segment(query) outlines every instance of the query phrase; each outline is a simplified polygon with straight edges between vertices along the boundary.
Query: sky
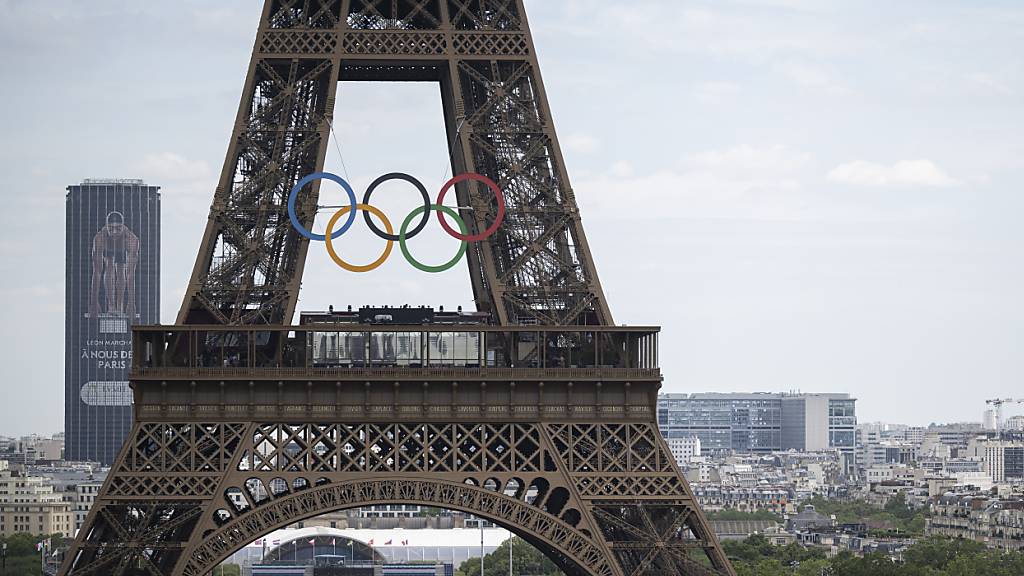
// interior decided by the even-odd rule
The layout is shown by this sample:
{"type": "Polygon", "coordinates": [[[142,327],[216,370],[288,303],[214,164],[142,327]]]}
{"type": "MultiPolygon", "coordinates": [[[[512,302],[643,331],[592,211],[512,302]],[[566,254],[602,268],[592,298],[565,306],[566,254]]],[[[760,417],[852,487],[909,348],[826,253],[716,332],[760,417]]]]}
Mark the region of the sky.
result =
{"type": "MultiPolygon", "coordinates": [[[[1024,271],[1021,267],[1024,157],[1024,5],[1016,1],[636,0],[526,0],[545,85],[590,246],[616,323],[662,326],[661,355],[665,392],[760,391],[848,392],[858,399],[859,420],[922,424],[980,419],[988,398],[1024,396],[1024,271]]],[[[261,9],[257,0],[142,2],[134,0],[0,0],[0,171],[5,174],[0,215],[0,360],[0,434],[52,433],[63,429],[64,189],[88,177],[142,178],[163,188],[162,322],[173,323],[192,267],[232,127],[261,9]]],[[[381,174],[402,170],[418,176],[433,192],[447,179],[439,87],[431,84],[341,84],[327,169],[345,175],[359,191],[381,174]]],[[[311,247],[299,309],[368,304],[467,305],[473,300],[465,267],[428,277],[395,258],[376,273],[357,276],[341,271],[315,246],[311,247]]],[[[385,212],[405,214],[416,199],[396,184],[374,194],[385,212]]],[[[433,230],[414,249],[424,259],[445,260],[454,246],[433,230]]],[[[382,247],[355,232],[344,254],[357,262],[372,260],[382,247]]],[[[324,190],[324,202],[342,201],[338,190],[324,190]]]]}

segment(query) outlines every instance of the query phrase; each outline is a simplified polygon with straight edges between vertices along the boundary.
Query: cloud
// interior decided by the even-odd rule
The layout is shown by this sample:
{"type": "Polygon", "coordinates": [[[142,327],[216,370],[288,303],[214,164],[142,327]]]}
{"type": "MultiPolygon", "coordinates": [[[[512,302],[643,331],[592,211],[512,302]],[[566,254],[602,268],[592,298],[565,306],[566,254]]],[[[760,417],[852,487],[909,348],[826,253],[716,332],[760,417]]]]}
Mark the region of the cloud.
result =
{"type": "Polygon", "coordinates": [[[1013,88],[996,76],[992,74],[981,72],[967,74],[966,79],[974,85],[979,87],[989,92],[1001,95],[1012,95],[1016,92],[1013,88]]]}
{"type": "Polygon", "coordinates": [[[830,69],[819,65],[802,62],[791,61],[779,66],[780,71],[801,87],[812,89],[818,89],[835,94],[845,94],[849,92],[847,85],[837,73],[830,69]]]}
{"type": "Polygon", "coordinates": [[[700,102],[708,104],[720,104],[737,96],[740,92],[740,86],[734,82],[712,81],[698,83],[694,90],[694,95],[700,102]]]}
{"type": "Polygon", "coordinates": [[[137,166],[137,170],[148,178],[166,182],[177,182],[195,180],[207,180],[213,177],[210,165],[204,160],[190,160],[180,155],[168,152],[154,154],[147,154],[137,166]]]}
{"type": "Polygon", "coordinates": [[[147,155],[139,162],[132,169],[150,184],[160,186],[164,195],[164,207],[168,218],[173,218],[175,213],[180,213],[197,219],[207,212],[217,183],[217,177],[208,162],[204,160],[191,160],[181,155],[168,152],[147,155]]]}
{"type": "Polygon", "coordinates": [[[849,50],[852,42],[860,40],[834,25],[836,18],[829,18],[832,8],[823,8],[820,3],[801,0],[757,0],[736,2],[684,3],[677,0],[637,0],[626,9],[619,3],[598,2],[593,0],[574,0],[564,4],[559,33],[580,36],[601,36],[613,30],[617,36],[629,40],[617,43],[624,49],[646,52],[652,48],[665,53],[696,53],[757,62],[768,62],[783,55],[802,54],[816,57],[849,50]]]}
{"type": "Polygon", "coordinates": [[[581,133],[568,134],[568,136],[562,140],[564,148],[568,151],[583,154],[590,154],[597,151],[601,147],[601,142],[595,137],[589,134],[581,133]]]}
{"type": "Polygon", "coordinates": [[[899,186],[950,187],[960,184],[931,161],[924,159],[899,161],[889,166],[860,160],[841,164],[827,174],[828,181],[858,186],[876,187],[899,186]]]}
{"type": "Polygon", "coordinates": [[[802,179],[810,160],[810,155],[780,145],[762,147],[743,145],[727,149],[711,150],[687,156],[670,166],[654,172],[632,171],[628,165],[613,165],[606,172],[582,178],[574,186],[586,217],[600,219],[619,219],[624,218],[623,201],[628,205],[628,218],[661,218],[668,217],[691,218],[786,219],[799,217],[804,209],[798,194],[802,188],[802,179]]]}

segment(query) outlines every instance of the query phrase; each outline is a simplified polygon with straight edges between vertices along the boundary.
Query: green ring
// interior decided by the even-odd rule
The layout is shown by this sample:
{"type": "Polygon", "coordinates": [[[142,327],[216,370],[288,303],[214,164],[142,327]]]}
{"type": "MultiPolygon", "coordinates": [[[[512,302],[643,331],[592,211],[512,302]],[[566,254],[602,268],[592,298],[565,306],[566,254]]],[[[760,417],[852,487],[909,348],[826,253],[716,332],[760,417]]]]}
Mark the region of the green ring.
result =
{"type": "MultiPolygon", "coordinates": [[[[423,206],[419,206],[410,213],[401,226],[399,236],[399,245],[405,259],[418,270],[429,273],[440,273],[449,270],[459,263],[465,254],[468,246],[468,242],[462,241],[457,255],[447,263],[439,266],[429,266],[421,263],[414,258],[409,251],[406,242],[407,231],[413,220],[427,209],[423,206]]],[[[433,211],[442,211],[456,221],[463,236],[469,232],[465,223],[454,209],[441,205],[432,204],[429,208],[433,211]]]]}

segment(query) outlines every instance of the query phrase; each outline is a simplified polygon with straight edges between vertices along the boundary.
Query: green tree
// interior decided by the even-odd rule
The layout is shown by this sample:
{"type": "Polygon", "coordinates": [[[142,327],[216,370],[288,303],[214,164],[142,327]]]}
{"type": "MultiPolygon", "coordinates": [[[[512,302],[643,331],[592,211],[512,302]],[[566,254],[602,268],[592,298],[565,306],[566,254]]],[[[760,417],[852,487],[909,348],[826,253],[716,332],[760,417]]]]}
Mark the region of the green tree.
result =
{"type": "Polygon", "coordinates": [[[943,570],[956,558],[966,557],[973,558],[985,553],[986,549],[983,544],[969,540],[932,537],[918,542],[904,553],[904,560],[907,564],[943,570]]]}
{"type": "Polygon", "coordinates": [[[739,576],[819,576],[823,574],[832,576],[1024,576],[1024,553],[991,550],[976,542],[935,537],[922,540],[905,551],[901,562],[895,562],[886,555],[872,554],[860,557],[844,550],[832,558],[826,558],[820,549],[804,549],[798,545],[772,547],[762,536],[753,536],[742,542],[725,542],[725,548],[739,576]]]}
{"type": "Polygon", "coordinates": [[[831,573],[831,565],[829,561],[825,559],[810,559],[801,562],[795,566],[795,571],[792,573],[796,576],[820,576],[831,573]]]}
{"type": "Polygon", "coordinates": [[[924,511],[913,510],[908,506],[904,493],[898,493],[889,500],[884,508],[878,508],[861,501],[848,502],[829,500],[816,496],[804,503],[814,505],[817,511],[825,515],[835,515],[838,523],[865,523],[880,536],[890,532],[916,536],[923,535],[925,524],[924,511]]]}
{"type": "Polygon", "coordinates": [[[766,558],[752,564],[743,564],[736,566],[737,576],[787,576],[788,569],[779,560],[766,558]]]}
{"type": "Polygon", "coordinates": [[[710,520],[733,521],[745,521],[758,520],[773,521],[781,523],[783,519],[780,515],[766,510],[760,510],[753,512],[748,512],[731,509],[726,509],[718,511],[712,512],[707,515],[710,520]]]}
{"type": "Polygon", "coordinates": [[[6,573],[0,573],[4,576],[38,576],[41,572],[41,560],[40,553],[36,547],[39,542],[49,539],[53,547],[60,547],[64,540],[62,534],[42,535],[35,535],[22,533],[6,537],[0,537],[0,546],[7,543],[6,573]]]}
{"type": "Polygon", "coordinates": [[[911,508],[907,502],[905,493],[901,492],[897,492],[896,494],[889,498],[884,508],[886,512],[901,520],[909,520],[915,516],[915,511],[911,508]]]}
{"type": "MultiPolygon", "coordinates": [[[[484,558],[484,576],[507,576],[509,572],[509,546],[512,545],[512,562],[513,574],[521,574],[535,576],[564,576],[562,572],[545,556],[530,544],[519,538],[512,538],[484,558]]],[[[480,576],[480,564],[479,557],[462,562],[457,572],[462,576],[480,576]]]]}

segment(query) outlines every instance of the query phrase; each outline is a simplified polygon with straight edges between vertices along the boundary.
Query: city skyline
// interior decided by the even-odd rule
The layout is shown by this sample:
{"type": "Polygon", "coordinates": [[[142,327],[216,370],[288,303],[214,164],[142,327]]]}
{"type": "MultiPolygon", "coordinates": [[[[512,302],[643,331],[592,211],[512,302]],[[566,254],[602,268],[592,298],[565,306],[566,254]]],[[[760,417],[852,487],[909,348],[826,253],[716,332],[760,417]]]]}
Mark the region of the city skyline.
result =
{"type": "MultiPolygon", "coordinates": [[[[1024,241],[1012,218],[1022,206],[1012,186],[1021,173],[1021,136],[1011,129],[1021,120],[1019,30],[1022,12],[1006,1],[981,8],[911,3],[885,11],[890,17],[877,28],[871,4],[857,8],[806,2],[688,3],[676,9],[684,32],[647,20],[641,8],[626,17],[600,2],[529,3],[548,89],[584,220],[617,323],[661,323],[665,392],[788,390],[848,392],[858,398],[862,420],[979,421],[987,398],[1013,396],[1024,374],[1017,356],[1024,316],[1019,298],[1023,274],[1011,264],[1024,241]],[[607,92],[619,82],[633,83],[644,106],[626,110],[607,92]],[[683,67],[645,85],[659,61],[650,54],[670,53],[683,67]],[[613,54],[597,31],[612,32],[626,49],[613,54]],[[593,54],[600,54],[623,75],[610,80],[593,54]],[[652,279],[664,274],[679,287],[669,295],[652,279]],[[876,46],[857,38],[871,28],[876,46]],[[646,139],[652,125],[663,132],[646,139]]],[[[10,433],[53,431],[63,417],[53,403],[61,388],[60,369],[38,343],[58,341],[63,320],[63,237],[47,231],[70,183],[101,175],[145,178],[164,186],[166,225],[162,321],[173,322],[192,263],[238,97],[240,72],[247,60],[258,11],[246,2],[143,7],[111,0],[88,12],[71,2],[33,3],[0,1],[4,49],[25,57],[0,64],[7,75],[40,84],[40,94],[10,95],[13,105],[1,112],[9,132],[0,161],[12,178],[0,239],[8,281],[2,292],[11,305],[2,335],[12,382],[25,383],[0,410],[10,433]],[[191,82],[176,82],[200,53],[206,65],[189,67],[191,82]],[[116,34],[96,35],[98,13],[116,34]]],[[[405,168],[437,188],[446,164],[436,88],[424,86],[342,86],[336,116],[345,163],[331,149],[327,168],[350,176],[357,190],[383,172],[405,168]],[[371,114],[382,102],[406,104],[404,112],[382,117],[371,114]]],[[[397,265],[357,284],[312,251],[300,309],[367,303],[469,305],[465,269],[432,278],[413,278],[397,265]],[[447,302],[415,301],[418,293],[451,295],[447,302]],[[351,298],[336,300],[341,286],[351,298]]]]}

